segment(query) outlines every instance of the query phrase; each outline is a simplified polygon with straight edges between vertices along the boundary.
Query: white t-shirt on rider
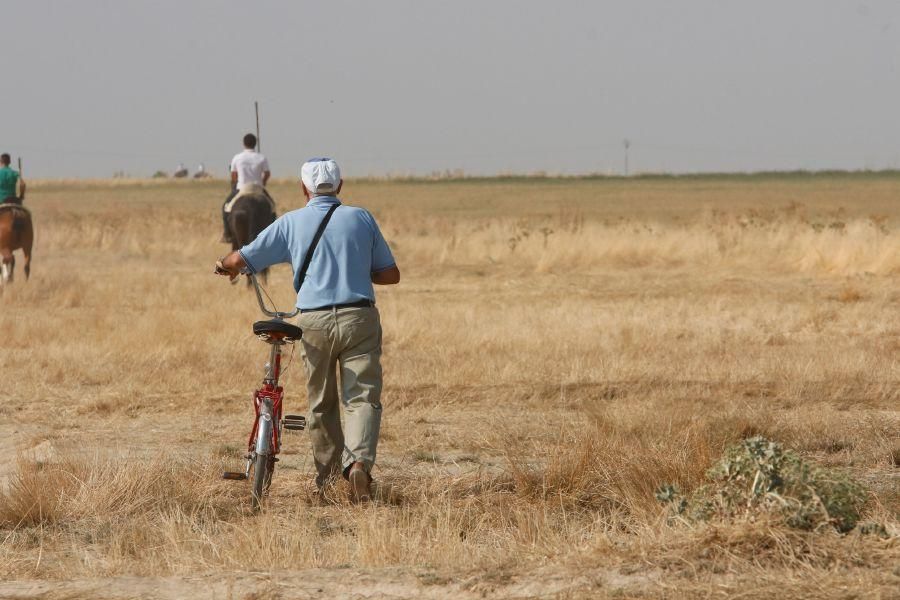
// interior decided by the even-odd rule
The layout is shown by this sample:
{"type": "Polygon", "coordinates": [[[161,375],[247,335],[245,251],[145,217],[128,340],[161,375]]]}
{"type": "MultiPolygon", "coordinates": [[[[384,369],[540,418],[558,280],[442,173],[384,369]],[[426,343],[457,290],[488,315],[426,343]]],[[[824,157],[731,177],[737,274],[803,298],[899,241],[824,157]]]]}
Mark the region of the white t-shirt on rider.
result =
{"type": "Polygon", "coordinates": [[[270,170],[268,162],[265,156],[254,150],[246,149],[233,157],[231,164],[231,173],[237,173],[238,178],[237,185],[237,190],[242,190],[246,185],[251,184],[263,185],[263,173],[270,170]]]}

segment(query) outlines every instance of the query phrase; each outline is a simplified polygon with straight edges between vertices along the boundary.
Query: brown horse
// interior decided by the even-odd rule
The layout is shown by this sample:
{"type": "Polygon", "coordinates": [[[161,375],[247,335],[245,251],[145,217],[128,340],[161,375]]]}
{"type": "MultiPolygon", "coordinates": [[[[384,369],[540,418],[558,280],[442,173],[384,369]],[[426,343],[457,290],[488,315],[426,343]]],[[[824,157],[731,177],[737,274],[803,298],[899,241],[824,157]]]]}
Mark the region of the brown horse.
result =
{"type": "Polygon", "coordinates": [[[29,276],[33,241],[33,226],[30,212],[22,206],[15,204],[0,204],[0,261],[0,285],[12,282],[15,264],[15,258],[13,254],[15,250],[21,249],[25,258],[24,271],[27,280],[29,276]]]}
{"type": "MultiPolygon", "coordinates": [[[[276,218],[273,208],[273,201],[263,192],[258,194],[242,195],[235,200],[226,218],[231,235],[233,250],[237,250],[256,239],[260,232],[273,223],[276,218]]],[[[266,275],[266,270],[260,274],[265,281],[266,275]]]]}

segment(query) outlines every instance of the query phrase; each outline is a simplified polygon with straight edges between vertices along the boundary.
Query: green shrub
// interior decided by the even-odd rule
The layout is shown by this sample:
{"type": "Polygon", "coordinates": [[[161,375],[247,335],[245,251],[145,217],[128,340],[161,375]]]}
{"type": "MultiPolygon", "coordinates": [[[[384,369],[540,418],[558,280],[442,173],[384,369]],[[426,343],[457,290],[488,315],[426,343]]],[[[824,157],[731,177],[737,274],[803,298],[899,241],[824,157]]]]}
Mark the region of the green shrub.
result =
{"type": "Polygon", "coordinates": [[[763,515],[778,515],[790,527],[808,530],[831,526],[841,532],[851,531],[856,525],[867,498],[865,489],[846,475],[836,470],[812,465],[793,452],[785,450],[778,444],[761,437],[753,437],[727,449],[721,460],[707,472],[708,483],[700,487],[686,498],[670,485],[663,486],[657,493],[657,498],[670,506],[672,513],[690,522],[747,518],[751,519],[763,515]]]}

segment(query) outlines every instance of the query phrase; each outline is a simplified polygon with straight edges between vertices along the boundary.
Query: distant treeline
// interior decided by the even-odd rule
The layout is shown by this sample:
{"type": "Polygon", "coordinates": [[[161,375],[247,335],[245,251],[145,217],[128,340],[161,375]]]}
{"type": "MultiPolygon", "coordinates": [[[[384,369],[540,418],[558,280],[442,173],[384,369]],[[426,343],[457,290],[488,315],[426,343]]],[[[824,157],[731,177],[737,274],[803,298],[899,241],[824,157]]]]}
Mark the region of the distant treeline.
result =
{"type": "Polygon", "coordinates": [[[467,182],[508,182],[540,180],[545,181],[607,181],[698,180],[808,179],[821,178],[852,178],[856,179],[877,178],[900,178],[900,169],[866,170],[851,170],[830,169],[826,170],[807,170],[727,172],[665,173],[648,172],[631,175],[591,173],[583,174],[554,174],[543,172],[523,174],[470,175],[458,170],[422,175],[396,175],[353,177],[347,179],[358,181],[382,181],[420,183],[425,182],[450,182],[454,181],[467,182]]]}
{"type": "MultiPolygon", "coordinates": [[[[720,181],[783,180],[799,180],[837,178],[848,179],[900,179],[900,169],[868,170],[809,170],[734,172],[659,173],[647,172],[628,176],[596,173],[580,174],[556,174],[541,172],[521,174],[469,175],[459,170],[421,175],[390,175],[348,177],[347,181],[366,182],[418,183],[489,182],[504,183],[537,181],[563,183],[577,181],[604,181],[615,182],[638,181],[667,181],[716,180],[720,181]]],[[[127,186],[153,183],[165,185],[176,182],[170,178],[155,175],[149,178],[114,177],[110,179],[41,179],[33,180],[39,187],[87,184],[127,186]]],[[[293,178],[273,178],[269,184],[292,184],[297,181],[293,178]]],[[[203,177],[206,182],[220,183],[227,180],[213,177],[203,177]]],[[[179,184],[200,183],[193,179],[182,179],[179,184]]]]}

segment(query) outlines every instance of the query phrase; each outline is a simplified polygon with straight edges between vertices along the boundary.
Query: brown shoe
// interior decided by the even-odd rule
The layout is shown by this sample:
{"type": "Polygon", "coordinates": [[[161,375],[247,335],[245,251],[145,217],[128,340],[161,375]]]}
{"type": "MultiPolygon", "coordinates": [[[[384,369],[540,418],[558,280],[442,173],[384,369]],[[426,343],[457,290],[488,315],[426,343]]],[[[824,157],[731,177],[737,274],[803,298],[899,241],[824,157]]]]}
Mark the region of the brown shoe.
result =
{"type": "Polygon", "coordinates": [[[371,498],[370,484],[371,478],[362,465],[362,463],[354,463],[350,470],[348,477],[350,492],[350,501],[354,504],[369,502],[371,498]]]}

